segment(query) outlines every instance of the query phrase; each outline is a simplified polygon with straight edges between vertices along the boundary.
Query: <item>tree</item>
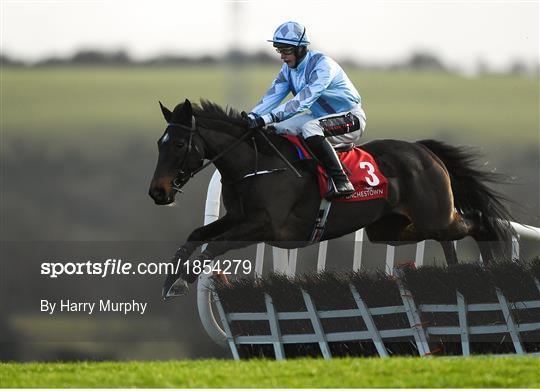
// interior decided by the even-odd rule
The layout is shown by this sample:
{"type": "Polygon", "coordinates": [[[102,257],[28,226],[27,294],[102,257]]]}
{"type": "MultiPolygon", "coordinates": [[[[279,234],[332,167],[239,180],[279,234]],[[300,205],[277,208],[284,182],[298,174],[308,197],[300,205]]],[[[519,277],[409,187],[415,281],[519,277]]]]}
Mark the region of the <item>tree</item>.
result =
{"type": "Polygon", "coordinates": [[[410,59],[405,63],[405,67],[417,70],[427,70],[442,71],[446,72],[447,70],[446,66],[434,55],[429,53],[423,52],[412,53],[410,59]]]}

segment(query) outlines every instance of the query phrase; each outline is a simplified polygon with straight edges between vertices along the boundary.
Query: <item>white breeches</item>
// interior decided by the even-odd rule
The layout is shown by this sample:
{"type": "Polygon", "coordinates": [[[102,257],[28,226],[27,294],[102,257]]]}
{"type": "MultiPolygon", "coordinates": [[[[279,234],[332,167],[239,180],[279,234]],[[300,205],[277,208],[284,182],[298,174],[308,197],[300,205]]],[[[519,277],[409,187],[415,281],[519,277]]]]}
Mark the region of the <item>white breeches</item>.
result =
{"type": "Polygon", "coordinates": [[[350,113],[358,117],[360,124],[360,129],[356,131],[336,136],[326,138],[331,144],[352,143],[356,143],[361,137],[366,126],[366,114],[360,105],[358,105],[347,111],[316,118],[310,114],[300,114],[279,123],[273,124],[279,134],[302,135],[304,139],[317,135],[324,136],[324,132],[319,120],[321,119],[341,116],[350,113]]]}

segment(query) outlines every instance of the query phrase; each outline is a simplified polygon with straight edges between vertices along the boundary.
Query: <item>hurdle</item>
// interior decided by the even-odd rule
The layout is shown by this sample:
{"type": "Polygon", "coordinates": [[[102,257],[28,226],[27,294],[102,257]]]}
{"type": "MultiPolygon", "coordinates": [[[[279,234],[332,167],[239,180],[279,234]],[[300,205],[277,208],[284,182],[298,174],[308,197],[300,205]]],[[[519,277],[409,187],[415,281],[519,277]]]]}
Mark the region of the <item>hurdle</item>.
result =
{"type": "MultiPolygon", "coordinates": [[[[397,271],[397,281],[403,302],[400,306],[369,308],[353,286],[349,287],[357,308],[348,310],[318,311],[308,292],[301,291],[307,311],[297,312],[277,312],[272,302],[272,298],[265,293],[266,312],[256,313],[227,313],[212,286],[211,276],[203,274],[199,276],[197,290],[197,305],[202,325],[212,340],[221,346],[229,348],[234,359],[239,359],[238,346],[244,344],[269,344],[273,346],[276,359],[285,359],[284,345],[296,343],[317,343],[324,358],[328,359],[332,357],[328,343],[344,341],[369,341],[373,342],[380,357],[387,357],[388,353],[384,346],[384,339],[407,336],[413,337],[420,356],[427,357],[431,356],[428,341],[429,334],[446,335],[459,335],[464,356],[470,355],[469,336],[474,335],[496,333],[509,333],[516,354],[530,354],[525,351],[520,337],[520,333],[540,330],[540,322],[518,324],[512,315],[514,311],[536,309],[540,308],[540,300],[533,300],[510,303],[497,288],[497,303],[467,304],[461,292],[456,292],[456,304],[435,305],[435,304],[417,306],[411,294],[399,280],[399,270],[394,268],[395,254],[394,246],[386,245],[385,268],[387,273],[391,274],[397,271]],[[368,330],[352,332],[325,333],[320,320],[341,317],[360,317],[368,330]],[[269,322],[271,335],[237,336],[232,334],[231,321],[260,320],[269,322]],[[423,327],[420,318],[420,313],[446,313],[457,313],[459,320],[459,326],[437,327],[423,327]],[[373,317],[393,313],[404,313],[411,327],[397,330],[377,330],[373,317]],[[501,311],[506,324],[472,326],[467,325],[467,314],[475,311],[501,311]],[[299,319],[310,320],[314,333],[286,335],[281,332],[278,320],[297,320],[299,319]],[[216,308],[221,325],[217,321],[213,306],[216,308]]],[[[206,202],[204,223],[208,224],[219,218],[221,187],[221,178],[219,172],[215,171],[209,184],[206,202]]],[[[298,256],[298,249],[289,250],[272,248],[273,271],[291,276],[295,275],[298,256]]],[[[520,240],[540,241],[540,228],[510,222],[516,233],[512,241],[512,259],[519,258],[520,248],[520,240]]],[[[355,239],[352,271],[361,270],[364,230],[362,229],[354,233],[355,239]]],[[[255,277],[262,277],[265,248],[264,243],[257,244],[254,272],[255,277]]],[[[325,270],[328,242],[320,242],[318,246],[317,271],[325,270]]],[[[415,261],[416,266],[423,266],[426,241],[416,244],[415,261]]],[[[536,286],[540,293],[540,282],[535,280],[536,286]]]]}

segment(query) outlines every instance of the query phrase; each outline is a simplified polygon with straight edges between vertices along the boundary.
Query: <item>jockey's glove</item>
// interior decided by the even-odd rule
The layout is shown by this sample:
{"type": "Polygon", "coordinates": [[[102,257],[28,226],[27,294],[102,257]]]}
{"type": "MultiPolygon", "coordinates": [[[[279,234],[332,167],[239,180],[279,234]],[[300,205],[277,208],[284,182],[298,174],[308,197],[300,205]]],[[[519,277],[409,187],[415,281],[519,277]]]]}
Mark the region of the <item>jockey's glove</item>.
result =
{"type": "Polygon", "coordinates": [[[258,116],[252,113],[247,114],[244,112],[241,113],[242,118],[246,120],[246,124],[248,129],[255,129],[262,128],[266,125],[274,122],[274,120],[272,114],[267,114],[262,116],[258,116]]]}
{"type": "Polygon", "coordinates": [[[252,129],[261,128],[265,126],[266,124],[264,119],[262,118],[264,117],[257,117],[253,118],[249,117],[247,121],[247,125],[248,129],[252,129]]]}

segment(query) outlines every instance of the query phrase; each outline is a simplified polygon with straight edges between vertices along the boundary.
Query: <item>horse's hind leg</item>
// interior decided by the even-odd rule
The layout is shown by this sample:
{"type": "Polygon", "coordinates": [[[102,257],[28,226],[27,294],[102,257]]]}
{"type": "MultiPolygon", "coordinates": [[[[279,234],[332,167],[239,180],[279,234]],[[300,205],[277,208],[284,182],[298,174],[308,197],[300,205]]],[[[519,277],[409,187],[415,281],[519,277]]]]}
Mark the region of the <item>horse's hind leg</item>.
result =
{"type": "Polygon", "coordinates": [[[410,224],[410,220],[405,216],[396,213],[392,213],[383,217],[367,226],[365,228],[369,240],[374,243],[383,243],[393,245],[404,244],[402,240],[402,233],[410,224]]]}
{"type": "Polygon", "coordinates": [[[401,237],[402,240],[420,240],[431,239],[439,241],[444,253],[447,265],[454,265],[458,264],[458,260],[456,250],[452,241],[461,239],[471,234],[474,229],[474,223],[468,219],[464,218],[456,211],[454,211],[450,224],[448,224],[446,228],[427,228],[420,230],[412,223],[403,230],[401,237]]]}
{"type": "Polygon", "coordinates": [[[464,216],[455,209],[451,181],[448,171],[440,159],[428,150],[422,151],[416,155],[417,161],[411,158],[411,173],[415,174],[404,178],[400,185],[407,197],[399,206],[399,211],[408,216],[411,222],[402,232],[400,239],[405,241],[410,240],[432,239],[441,242],[448,264],[457,263],[457,257],[451,243],[443,243],[458,240],[470,235],[476,239],[480,234],[482,225],[474,212],[464,216]]]}
{"type": "MultiPolygon", "coordinates": [[[[420,232],[408,218],[402,215],[396,214],[391,214],[377,221],[366,227],[366,232],[371,242],[380,242],[392,245],[397,245],[401,244],[414,243],[427,239],[433,239],[428,232],[420,232]]],[[[444,252],[447,265],[454,265],[458,263],[457,254],[452,241],[445,240],[440,242],[444,252]]],[[[470,225],[462,219],[456,218],[454,224],[454,235],[462,236],[470,230],[470,225]]]]}
{"type": "Polygon", "coordinates": [[[456,250],[452,241],[441,241],[440,244],[443,249],[445,255],[447,266],[453,265],[457,265],[458,263],[457,255],[456,250]]]}
{"type": "Polygon", "coordinates": [[[462,215],[455,210],[454,211],[450,223],[446,229],[441,231],[440,235],[444,237],[447,240],[458,240],[463,238],[474,233],[476,229],[476,223],[469,218],[462,215]]]}
{"type": "Polygon", "coordinates": [[[448,265],[457,263],[457,255],[451,241],[461,239],[475,232],[475,225],[474,221],[463,216],[455,209],[450,179],[445,168],[434,161],[432,166],[423,171],[423,175],[415,176],[407,186],[410,190],[407,202],[400,207],[410,218],[411,224],[404,229],[401,236],[400,240],[415,240],[432,239],[441,242],[445,257],[448,265]]]}
{"type": "MultiPolygon", "coordinates": [[[[466,236],[472,236],[478,247],[484,264],[490,264],[494,259],[494,250],[491,242],[487,240],[482,232],[482,228],[481,215],[474,211],[467,214],[461,215],[455,211],[455,217],[453,223],[449,228],[449,230],[445,236],[453,240],[458,240],[466,236]]],[[[444,242],[441,242],[448,262],[450,258],[448,256],[452,250],[455,253],[453,246],[449,246],[447,251],[445,248],[444,242]]]]}
{"type": "Polygon", "coordinates": [[[484,264],[488,264],[492,262],[495,258],[495,250],[492,244],[496,239],[485,230],[483,223],[483,217],[481,212],[477,210],[474,210],[464,215],[464,219],[471,222],[471,226],[472,226],[470,234],[475,241],[480,252],[481,257],[484,264]]]}
{"type": "Polygon", "coordinates": [[[485,239],[485,234],[483,231],[481,214],[477,211],[473,211],[466,214],[460,215],[459,213],[455,212],[454,226],[455,230],[449,233],[456,235],[456,238],[452,240],[457,240],[469,235],[473,237],[478,247],[484,264],[488,264],[492,262],[494,258],[494,252],[491,243],[485,239]]]}
{"type": "Polygon", "coordinates": [[[458,240],[464,238],[472,233],[475,225],[467,219],[465,219],[455,210],[449,221],[438,225],[434,224],[422,224],[418,221],[414,221],[407,225],[400,233],[399,240],[404,241],[418,241],[428,239],[436,240],[440,242],[458,240]]]}
{"type": "Polygon", "coordinates": [[[493,249],[490,243],[486,241],[476,239],[476,242],[480,252],[480,254],[482,258],[482,262],[483,262],[485,266],[493,262],[494,258],[494,254],[493,249]]]}

